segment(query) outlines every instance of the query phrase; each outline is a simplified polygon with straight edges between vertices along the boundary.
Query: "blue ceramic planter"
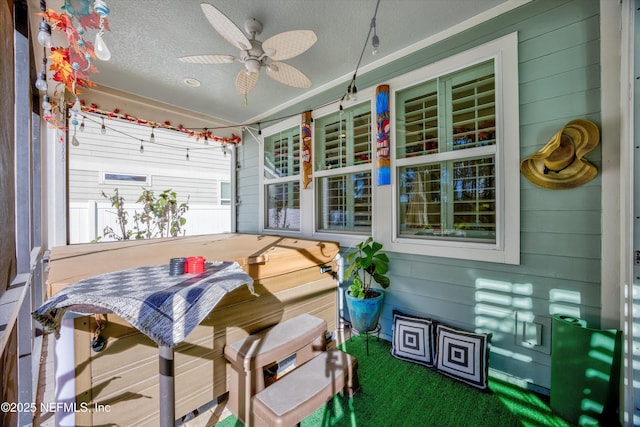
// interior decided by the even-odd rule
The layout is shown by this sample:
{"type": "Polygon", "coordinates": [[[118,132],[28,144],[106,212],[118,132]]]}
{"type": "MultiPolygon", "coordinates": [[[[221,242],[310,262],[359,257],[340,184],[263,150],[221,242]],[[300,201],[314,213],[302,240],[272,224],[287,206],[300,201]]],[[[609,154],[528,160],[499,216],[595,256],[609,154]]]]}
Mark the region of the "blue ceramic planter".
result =
{"type": "Polygon", "coordinates": [[[381,293],[378,297],[363,299],[353,298],[347,291],[345,295],[349,315],[352,323],[352,327],[357,331],[363,333],[375,330],[377,326],[384,298],[384,292],[378,289],[375,290],[381,293]]]}

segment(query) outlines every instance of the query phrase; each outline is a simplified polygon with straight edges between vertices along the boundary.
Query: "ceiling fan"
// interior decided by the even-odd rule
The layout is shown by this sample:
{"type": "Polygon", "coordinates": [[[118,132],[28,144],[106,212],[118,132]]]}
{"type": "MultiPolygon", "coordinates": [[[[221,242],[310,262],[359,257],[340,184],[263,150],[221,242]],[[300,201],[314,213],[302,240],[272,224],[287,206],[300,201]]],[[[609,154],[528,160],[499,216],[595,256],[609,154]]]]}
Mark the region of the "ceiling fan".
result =
{"type": "Polygon", "coordinates": [[[224,54],[208,54],[177,57],[179,61],[187,63],[208,64],[220,64],[238,62],[243,63],[245,68],[238,73],[235,84],[236,89],[239,94],[246,95],[254,88],[258,80],[260,69],[265,68],[266,74],[275,80],[286,85],[299,88],[307,88],[311,86],[311,81],[306,75],[296,68],[281,61],[292,58],[308,50],[317,40],[316,34],[310,30],[298,30],[283,32],[273,36],[263,42],[256,40],[255,36],[261,34],[263,27],[261,22],[253,18],[247,19],[244,24],[245,31],[250,35],[250,39],[227,17],[213,6],[207,3],[201,3],[202,11],[215,30],[228,42],[240,50],[238,57],[224,54]]]}

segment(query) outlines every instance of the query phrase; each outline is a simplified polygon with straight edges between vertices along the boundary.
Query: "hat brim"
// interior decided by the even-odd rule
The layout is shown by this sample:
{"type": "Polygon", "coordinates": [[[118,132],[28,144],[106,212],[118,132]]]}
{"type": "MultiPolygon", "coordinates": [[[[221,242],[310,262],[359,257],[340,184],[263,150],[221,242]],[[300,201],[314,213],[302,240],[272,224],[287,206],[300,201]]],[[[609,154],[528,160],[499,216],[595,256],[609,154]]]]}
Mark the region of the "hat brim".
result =
{"type": "Polygon", "coordinates": [[[534,184],[547,189],[571,189],[582,185],[590,181],[596,177],[598,173],[597,167],[589,162],[587,159],[577,159],[569,166],[565,169],[559,172],[549,171],[545,175],[544,170],[544,159],[526,159],[521,164],[520,168],[523,175],[534,184]]]}
{"type": "Polygon", "coordinates": [[[578,119],[568,123],[558,132],[552,138],[542,149],[523,160],[520,165],[521,173],[531,182],[541,187],[549,189],[568,189],[577,187],[590,181],[596,177],[598,172],[597,167],[582,157],[594,149],[599,144],[599,131],[597,126],[592,122],[582,119],[578,119]],[[567,167],[559,172],[549,171],[545,174],[545,159],[551,155],[560,145],[561,139],[563,134],[570,136],[574,142],[576,151],[576,159],[567,167]]]}

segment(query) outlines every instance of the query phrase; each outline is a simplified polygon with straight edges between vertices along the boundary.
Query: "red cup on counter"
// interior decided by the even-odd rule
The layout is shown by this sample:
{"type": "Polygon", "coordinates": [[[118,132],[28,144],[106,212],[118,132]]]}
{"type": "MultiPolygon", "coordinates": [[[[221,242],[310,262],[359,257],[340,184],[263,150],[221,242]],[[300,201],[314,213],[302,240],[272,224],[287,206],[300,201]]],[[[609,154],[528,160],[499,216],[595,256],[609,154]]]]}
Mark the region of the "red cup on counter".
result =
{"type": "Polygon", "coordinates": [[[194,256],[192,257],[188,257],[185,264],[186,273],[192,274],[204,272],[204,268],[205,258],[201,256],[194,256]]]}

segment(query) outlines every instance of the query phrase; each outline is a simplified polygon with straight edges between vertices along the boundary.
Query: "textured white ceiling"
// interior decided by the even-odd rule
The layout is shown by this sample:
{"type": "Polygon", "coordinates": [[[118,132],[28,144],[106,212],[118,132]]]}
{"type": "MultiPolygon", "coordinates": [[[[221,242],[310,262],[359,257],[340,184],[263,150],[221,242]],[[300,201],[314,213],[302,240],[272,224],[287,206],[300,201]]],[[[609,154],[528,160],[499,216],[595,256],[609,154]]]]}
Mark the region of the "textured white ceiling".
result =
{"type": "MultiPolygon", "coordinates": [[[[258,39],[263,40],[283,31],[309,29],[317,34],[318,42],[306,52],[286,61],[308,75],[312,82],[311,89],[300,89],[288,87],[271,79],[262,70],[257,85],[246,100],[235,91],[235,77],[243,65],[239,63],[211,65],[182,63],[176,60],[178,56],[202,54],[230,54],[236,56],[239,52],[215,31],[202,13],[199,0],[106,0],[111,12],[108,18],[111,31],[103,36],[112,54],[110,62],[96,62],[100,72],[91,77],[98,84],[178,106],[237,124],[250,122],[308,93],[339,85],[346,87],[359,59],[376,5],[376,0],[207,0],[243,29],[246,18],[257,18],[265,27],[258,39]],[[184,84],[184,78],[193,78],[202,82],[198,88],[184,84]]],[[[372,56],[369,42],[360,68],[385,63],[385,57],[396,55],[401,50],[492,9],[490,13],[523,0],[381,0],[377,18],[377,33],[381,41],[378,56],[372,56]]],[[[55,0],[50,0],[50,7],[55,7],[55,0]]]]}

